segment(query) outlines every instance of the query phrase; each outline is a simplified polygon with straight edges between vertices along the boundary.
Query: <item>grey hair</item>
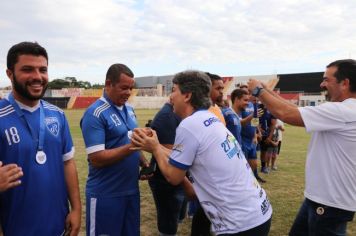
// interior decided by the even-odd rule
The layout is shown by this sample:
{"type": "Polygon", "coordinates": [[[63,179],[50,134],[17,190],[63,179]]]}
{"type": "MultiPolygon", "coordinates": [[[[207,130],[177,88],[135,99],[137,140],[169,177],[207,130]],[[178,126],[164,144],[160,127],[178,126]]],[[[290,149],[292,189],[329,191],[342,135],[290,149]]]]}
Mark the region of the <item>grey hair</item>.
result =
{"type": "Polygon", "coordinates": [[[179,88],[182,94],[191,93],[191,98],[190,102],[195,110],[202,109],[208,109],[211,105],[210,95],[211,85],[211,81],[209,77],[205,72],[188,70],[189,71],[184,71],[179,73],[174,76],[173,81],[174,84],[178,85],[179,88]]]}

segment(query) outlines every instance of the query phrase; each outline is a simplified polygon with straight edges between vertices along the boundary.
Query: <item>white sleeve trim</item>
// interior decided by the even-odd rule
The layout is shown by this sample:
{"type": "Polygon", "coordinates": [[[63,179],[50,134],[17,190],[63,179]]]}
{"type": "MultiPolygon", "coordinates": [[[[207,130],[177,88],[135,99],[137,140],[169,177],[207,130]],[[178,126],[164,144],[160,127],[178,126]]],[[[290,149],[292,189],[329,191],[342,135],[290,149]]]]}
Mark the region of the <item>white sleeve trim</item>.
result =
{"type": "Polygon", "coordinates": [[[96,145],[86,148],[86,152],[88,156],[90,154],[92,153],[100,151],[105,150],[105,144],[98,144],[100,145],[96,145]]]}
{"type": "Polygon", "coordinates": [[[71,150],[70,151],[70,152],[63,154],[62,159],[63,157],[63,161],[67,161],[73,158],[74,156],[75,150],[74,145],[71,150]]]}

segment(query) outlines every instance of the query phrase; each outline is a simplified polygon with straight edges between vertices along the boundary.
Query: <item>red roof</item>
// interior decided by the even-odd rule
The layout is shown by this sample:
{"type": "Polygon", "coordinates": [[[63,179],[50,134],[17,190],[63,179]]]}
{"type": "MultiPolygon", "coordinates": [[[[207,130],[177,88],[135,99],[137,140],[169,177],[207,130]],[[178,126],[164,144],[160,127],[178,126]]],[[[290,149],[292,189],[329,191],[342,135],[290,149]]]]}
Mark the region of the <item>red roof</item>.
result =
{"type": "Polygon", "coordinates": [[[280,93],[279,95],[283,98],[287,100],[299,100],[300,93],[280,93]]]}
{"type": "Polygon", "coordinates": [[[88,107],[98,99],[100,97],[77,97],[74,103],[72,108],[75,109],[86,108],[88,107]]]}

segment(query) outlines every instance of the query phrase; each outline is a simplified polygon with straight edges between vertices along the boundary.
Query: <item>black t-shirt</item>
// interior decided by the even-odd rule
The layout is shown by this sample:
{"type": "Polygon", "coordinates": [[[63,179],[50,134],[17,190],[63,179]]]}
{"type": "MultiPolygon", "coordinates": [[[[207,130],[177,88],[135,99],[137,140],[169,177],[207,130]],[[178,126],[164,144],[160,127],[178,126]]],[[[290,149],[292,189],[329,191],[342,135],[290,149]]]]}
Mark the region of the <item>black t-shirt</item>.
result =
{"type": "MultiPolygon", "coordinates": [[[[174,144],[176,132],[176,129],[181,121],[181,118],[174,113],[173,111],[173,107],[170,103],[166,103],[156,115],[153,120],[151,124],[151,128],[155,130],[157,134],[159,142],[162,144],[174,144]]],[[[154,176],[154,177],[159,178],[164,178],[161,173],[159,169],[158,165],[156,165],[156,170],[154,176]]],[[[156,164],[156,163],[155,159],[152,155],[151,164],[156,164]]]]}

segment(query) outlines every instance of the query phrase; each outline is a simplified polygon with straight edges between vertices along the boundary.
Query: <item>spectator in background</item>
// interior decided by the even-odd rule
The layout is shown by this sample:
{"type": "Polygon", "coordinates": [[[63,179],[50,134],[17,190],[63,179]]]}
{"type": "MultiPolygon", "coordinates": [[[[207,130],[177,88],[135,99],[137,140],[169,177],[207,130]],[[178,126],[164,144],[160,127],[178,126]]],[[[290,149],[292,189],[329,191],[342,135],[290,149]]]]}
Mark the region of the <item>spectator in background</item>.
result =
{"type": "Polygon", "coordinates": [[[0,100],[0,130],[1,134],[0,143],[0,223],[5,236],[30,235],[78,235],[80,229],[81,215],[81,205],[77,172],[74,158],[74,149],[69,127],[63,111],[57,107],[48,103],[41,99],[46,91],[48,80],[48,55],[45,49],[37,43],[27,42],[22,42],[11,47],[7,56],[7,68],[6,72],[12,84],[12,92],[4,99],[0,100]],[[71,207],[67,206],[69,200],[71,207]]]}
{"type": "Polygon", "coordinates": [[[81,121],[81,127],[88,157],[89,172],[86,187],[86,231],[87,235],[114,235],[137,236],[140,234],[140,199],[138,182],[139,174],[139,163],[142,166],[149,166],[141,152],[129,149],[133,146],[130,141],[133,129],[137,127],[136,117],[133,108],[127,102],[134,85],[134,74],[125,64],[113,64],[107,71],[103,96],[90,106],[85,112],[81,121]]]}
{"type": "Polygon", "coordinates": [[[262,140],[260,141],[261,155],[261,172],[267,174],[270,172],[270,166],[272,155],[273,152],[278,150],[274,148],[277,147],[277,140],[272,140],[275,128],[276,120],[274,116],[270,113],[270,111],[265,108],[263,104],[260,104],[260,107],[264,110],[263,115],[259,118],[260,128],[262,136],[262,140]],[[268,149],[270,150],[268,153],[268,149]]]}
{"type": "Polygon", "coordinates": [[[275,155],[272,155],[271,165],[272,165],[271,169],[273,170],[277,170],[278,169],[276,163],[275,165],[276,160],[278,157],[279,156],[282,142],[282,134],[285,130],[284,128],[284,124],[281,120],[277,119],[276,122],[276,127],[275,132],[277,132],[277,138],[278,136],[277,143],[278,141],[277,148],[275,155]]]}
{"type": "Polygon", "coordinates": [[[311,235],[346,235],[347,223],[353,219],[356,209],[356,127],[356,60],[347,59],[335,61],[328,65],[324,74],[320,87],[327,92],[325,97],[332,102],[327,102],[318,106],[304,107],[299,107],[286,101],[271,91],[259,81],[250,79],[248,86],[253,96],[257,97],[275,117],[288,124],[305,127],[312,135],[308,149],[305,171],[306,177],[304,194],[305,198],[289,234],[290,236],[311,235]]]}
{"type": "Polygon", "coordinates": [[[276,170],[278,169],[274,166],[276,157],[278,150],[278,134],[279,134],[277,129],[274,129],[270,142],[269,146],[265,152],[267,163],[266,165],[268,169],[268,171],[272,170],[276,170]],[[272,167],[270,170],[270,165],[272,162],[272,167]]]}
{"type": "Polygon", "coordinates": [[[244,90],[238,89],[234,89],[236,90],[233,90],[230,97],[232,103],[232,107],[226,107],[222,109],[223,114],[226,122],[226,126],[229,130],[235,137],[238,141],[241,146],[242,146],[241,130],[241,125],[240,118],[239,114],[247,107],[249,99],[248,93],[244,90]]]}
{"type": "Polygon", "coordinates": [[[243,109],[241,109],[240,113],[242,129],[241,128],[242,145],[242,149],[247,160],[248,160],[255,177],[260,183],[265,183],[266,181],[258,175],[257,158],[257,153],[258,137],[259,131],[257,126],[252,125],[251,121],[253,117],[255,109],[254,104],[256,100],[252,102],[252,100],[246,85],[242,85],[239,89],[246,91],[248,94],[249,101],[247,106],[243,109]]]}
{"type": "MultiPolygon", "coordinates": [[[[180,215],[184,207],[186,208],[185,199],[185,195],[183,187],[180,185],[175,186],[170,184],[164,177],[161,172],[159,167],[155,168],[153,177],[149,179],[149,185],[152,192],[156,207],[157,215],[157,224],[159,235],[176,235],[178,227],[178,223],[180,219],[180,215]]],[[[155,116],[151,124],[151,128],[156,131],[159,142],[165,147],[169,149],[172,149],[174,142],[177,128],[181,120],[173,111],[173,105],[169,102],[165,104],[155,116]]],[[[154,156],[152,156],[150,166],[156,167],[156,161],[154,156]]]]}
{"type": "Polygon", "coordinates": [[[238,116],[234,110],[229,107],[225,107],[223,108],[222,109],[222,113],[223,113],[226,124],[226,126],[231,133],[232,133],[239,143],[241,145],[242,145],[241,134],[241,125],[239,116],[238,116]]]}
{"type": "Polygon", "coordinates": [[[224,88],[223,79],[219,76],[215,74],[212,74],[207,72],[206,74],[208,75],[211,80],[212,84],[210,95],[210,96],[212,103],[211,108],[210,106],[209,111],[213,113],[224,125],[226,125],[224,117],[220,108],[218,105],[219,103],[220,105],[223,101],[223,90],[224,88]]]}

